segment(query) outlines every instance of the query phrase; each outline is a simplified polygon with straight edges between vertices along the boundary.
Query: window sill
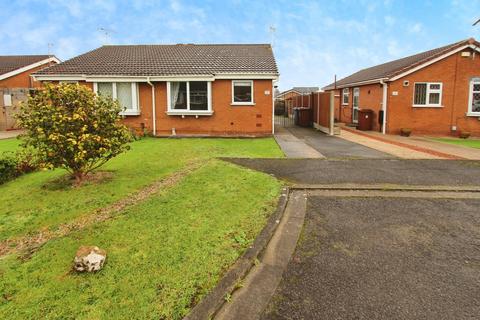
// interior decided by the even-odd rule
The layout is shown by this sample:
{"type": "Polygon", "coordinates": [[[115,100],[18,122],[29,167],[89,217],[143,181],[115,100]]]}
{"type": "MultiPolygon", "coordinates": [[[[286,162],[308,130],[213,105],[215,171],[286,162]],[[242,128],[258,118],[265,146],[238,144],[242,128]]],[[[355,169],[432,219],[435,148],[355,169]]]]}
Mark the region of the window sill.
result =
{"type": "Polygon", "coordinates": [[[480,117],[480,112],[468,112],[467,111],[466,116],[473,117],[480,117]]]}
{"type": "Polygon", "coordinates": [[[413,108],[442,108],[445,106],[441,105],[412,105],[413,108]]]}
{"type": "Polygon", "coordinates": [[[342,103],[343,108],[344,107],[348,107],[350,105],[348,104],[344,104],[342,103]]]}
{"type": "Polygon", "coordinates": [[[233,102],[232,101],[231,106],[255,106],[255,103],[251,102],[233,102]]]}
{"type": "Polygon", "coordinates": [[[166,114],[172,116],[183,116],[181,117],[188,116],[209,116],[213,115],[213,111],[167,111],[166,114]]]}
{"type": "Polygon", "coordinates": [[[125,116],[136,116],[140,115],[140,111],[123,111],[125,112],[120,112],[120,115],[125,116]]]}

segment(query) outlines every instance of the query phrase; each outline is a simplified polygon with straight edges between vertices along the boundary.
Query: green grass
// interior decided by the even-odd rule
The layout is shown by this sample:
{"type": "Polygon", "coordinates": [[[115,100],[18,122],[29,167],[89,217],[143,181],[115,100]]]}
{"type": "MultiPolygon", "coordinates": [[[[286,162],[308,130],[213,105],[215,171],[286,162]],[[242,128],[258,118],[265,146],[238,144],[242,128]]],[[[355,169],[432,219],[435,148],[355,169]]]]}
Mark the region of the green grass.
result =
{"type": "Polygon", "coordinates": [[[436,138],[433,140],[437,141],[452,144],[457,145],[474,148],[480,148],[480,139],[469,139],[449,138],[436,138]]]}
{"type": "Polygon", "coordinates": [[[8,139],[4,139],[0,140],[0,154],[4,152],[13,151],[15,151],[19,146],[20,140],[19,140],[15,138],[10,138],[8,139]]]}
{"type": "Polygon", "coordinates": [[[39,172],[23,176],[15,180],[0,186],[0,240],[21,236],[34,232],[42,228],[51,228],[78,217],[92,213],[95,209],[106,206],[152,183],[157,180],[183,168],[190,161],[204,161],[210,158],[219,156],[258,157],[282,157],[281,152],[273,139],[269,138],[263,139],[160,139],[148,138],[133,143],[130,151],[115,158],[101,169],[113,172],[113,178],[109,181],[99,184],[86,185],[80,188],[72,188],[66,189],[54,181],[66,173],[62,170],[39,172]]]}
{"type": "MultiPolygon", "coordinates": [[[[274,139],[159,139],[147,138],[133,143],[130,151],[111,161],[102,169],[112,172],[112,180],[74,188],[66,187],[57,181],[66,173],[62,170],[32,173],[0,186],[0,240],[25,236],[45,228],[53,228],[86,215],[94,215],[96,210],[126,197],[148,185],[183,169],[190,162],[202,163],[201,167],[183,178],[179,183],[165,188],[143,201],[124,210],[111,219],[49,241],[26,259],[19,254],[11,254],[0,258],[0,319],[111,319],[153,318],[160,319],[180,319],[211,289],[254,239],[275,207],[281,184],[271,176],[236,166],[213,158],[221,156],[254,157],[283,157],[274,139]],[[71,271],[74,254],[80,245],[97,245],[108,252],[107,262],[103,270],[95,274],[77,274],[71,271]]],[[[10,140],[2,140],[0,148],[16,148],[10,140]]]]}
{"type": "MultiPolygon", "coordinates": [[[[0,319],[145,319],[181,319],[218,281],[221,276],[253,240],[274,208],[280,189],[279,182],[267,175],[238,167],[218,160],[211,160],[208,164],[188,176],[178,184],[128,209],[117,218],[55,240],[51,240],[27,261],[23,261],[12,255],[0,261],[0,273],[2,277],[0,285],[0,319]],[[98,245],[108,252],[107,262],[103,270],[96,274],[76,274],[70,271],[75,250],[81,245],[98,245]]],[[[218,142],[209,139],[206,144],[222,149],[237,142],[218,142]]],[[[194,141],[165,141],[159,143],[188,145],[194,149],[194,141]]],[[[141,142],[152,147],[152,141],[141,142]]]]}

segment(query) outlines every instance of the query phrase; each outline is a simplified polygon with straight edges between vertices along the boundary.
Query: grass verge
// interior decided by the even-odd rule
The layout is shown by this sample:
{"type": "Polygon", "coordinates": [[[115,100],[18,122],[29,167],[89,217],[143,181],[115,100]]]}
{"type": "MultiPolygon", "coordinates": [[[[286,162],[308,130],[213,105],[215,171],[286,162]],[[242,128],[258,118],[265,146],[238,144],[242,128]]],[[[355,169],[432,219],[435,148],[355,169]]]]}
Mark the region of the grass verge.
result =
{"type": "Polygon", "coordinates": [[[434,138],[433,140],[440,142],[457,145],[474,148],[479,148],[480,150],[480,139],[469,139],[449,138],[434,138]]]}

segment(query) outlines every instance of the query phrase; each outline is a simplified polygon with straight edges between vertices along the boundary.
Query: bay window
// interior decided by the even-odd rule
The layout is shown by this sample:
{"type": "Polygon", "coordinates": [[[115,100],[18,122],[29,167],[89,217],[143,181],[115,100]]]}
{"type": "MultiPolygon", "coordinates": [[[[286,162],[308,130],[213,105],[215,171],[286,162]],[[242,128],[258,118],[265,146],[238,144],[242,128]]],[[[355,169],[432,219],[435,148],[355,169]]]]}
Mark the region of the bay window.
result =
{"type": "Polygon", "coordinates": [[[472,79],[470,83],[469,98],[468,112],[467,115],[472,116],[480,116],[480,78],[474,78],[476,79],[472,79]]]}
{"type": "Polygon", "coordinates": [[[178,114],[180,115],[188,113],[197,114],[211,114],[212,110],[211,95],[211,82],[207,81],[173,81],[167,83],[167,95],[168,113],[173,115],[178,114]]]}
{"type": "Polygon", "coordinates": [[[426,82],[422,83],[415,83],[414,90],[414,96],[413,107],[440,107],[442,98],[442,83],[433,83],[426,82]]]}
{"type": "Polygon", "coordinates": [[[254,98],[253,89],[253,81],[249,80],[232,80],[232,105],[253,105],[254,103],[253,96],[254,98]]]}
{"type": "Polygon", "coordinates": [[[118,101],[122,109],[120,114],[125,115],[139,115],[140,113],[138,105],[137,83],[129,82],[95,82],[94,85],[94,92],[100,95],[104,96],[108,96],[118,101]]]}

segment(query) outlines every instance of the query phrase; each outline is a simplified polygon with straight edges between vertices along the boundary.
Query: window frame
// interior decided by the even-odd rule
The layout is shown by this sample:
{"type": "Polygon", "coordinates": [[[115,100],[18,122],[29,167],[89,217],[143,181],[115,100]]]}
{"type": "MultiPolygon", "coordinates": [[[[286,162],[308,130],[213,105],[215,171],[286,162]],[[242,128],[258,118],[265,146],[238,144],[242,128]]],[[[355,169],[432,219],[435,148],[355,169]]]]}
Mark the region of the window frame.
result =
{"type": "MultiPolygon", "coordinates": [[[[474,78],[470,80],[469,85],[469,96],[468,101],[467,116],[469,116],[480,117],[480,112],[472,110],[473,94],[474,93],[473,88],[475,83],[476,84],[480,85],[480,78],[474,78]]],[[[479,91],[474,91],[476,92],[480,93],[480,89],[479,91]]]]}
{"type": "Polygon", "coordinates": [[[212,103],[212,81],[194,80],[189,80],[187,81],[167,81],[167,114],[170,115],[209,115],[213,114],[212,103]],[[190,110],[190,82],[207,82],[207,110],[190,110]],[[187,93],[186,91],[187,101],[187,109],[172,109],[171,102],[171,82],[186,82],[186,87],[187,93]]]}
{"type": "Polygon", "coordinates": [[[442,103],[443,89],[443,83],[441,82],[415,82],[413,86],[413,93],[412,97],[413,99],[412,103],[412,107],[421,108],[439,108],[443,107],[442,103]],[[415,97],[416,85],[418,84],[425,84],[426,86],[426,99],[425,104],[415,104],[415,97]],[[439,93],[439,102],[436,104],[430,103],[430,93],[439,93]],[[440,89],[432,89],[431,90],[430,85],[440,85],[440,89]]]}
{"type": "Polygon", "coordinates": [[[342,91],[342,105],[344,106],[348,106],[349,104],[349,100],[350,92],[349,88],[343,88],[342,91]],[[345,97],[346,95],[347,100],[345,103],[345,97]]]}
{"type": "Polygon", "coordinates": [[[252,80],[245,80],[239,79],[237,80],[232,80],[231,83],[231,105],[236,106],[253,106],[255,105],[254,92],[254,81],[252,80]],[[234,99],[234,93],[235,83],[237,82],[249,82],[251,87],[251,102],[235,102],[234,99]]]}
{"type": "MultiPolygon", "coordinates": [[[[130,116],[136,116],[140,115],[139,101],[138,87],[138,83],[129,81],[123,81],[131,84],[132,96],[132,104],[131,108],[127,108],[122,110],[119,115],[130,116]]],[[[95,95],[96,94],[98,94],[98,83],[111,83],[112,85],[112,99],[117,100],[117,84],[119,81],[115,82],[109,81],[102,81],[98,82],[98,81],[93,83],[93,87],[95,95]]]]}

